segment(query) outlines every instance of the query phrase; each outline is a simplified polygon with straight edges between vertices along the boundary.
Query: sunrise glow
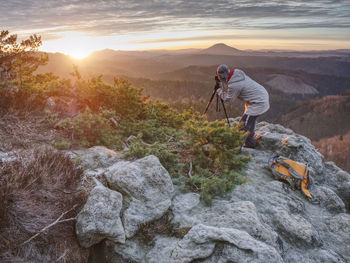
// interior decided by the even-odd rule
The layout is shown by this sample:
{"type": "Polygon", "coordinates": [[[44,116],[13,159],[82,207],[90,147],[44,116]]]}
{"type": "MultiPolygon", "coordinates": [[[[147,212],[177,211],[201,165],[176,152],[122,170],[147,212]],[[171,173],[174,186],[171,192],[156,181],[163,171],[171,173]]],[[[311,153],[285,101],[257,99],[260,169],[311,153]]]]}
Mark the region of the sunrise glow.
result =
{"type": "Polygon", "coordinates": [[[349,49],[350,44],[350,22],[349,17],[350,5],[342,1],[335,1],[330,4],[325,4],[321,1],[306,1],[302,5],[290,0],[282,4],[265,0],[261,1],[241,1],[229,3],[224,2],[218,3],[207,1],[194,6],[192,1],[160,1],[147,3],[143,1],[137,1],[129,5],[119,1],[106,2],[102,5],[98,2],[92,2],[88,3],[77,1],[67,4],[63,4],[59,1],[44,7],[37,2],[37,6],[27,2],[17,6],[16,1],[10,1],[6,4],[0,4],[4,15],[0,19],[1,24],[12,32],[25,37],[31,34],[38,34],[42,36],[43,44],[39,50],[50,52],[61,52],[77,59],[84,58],[94,51],[103,49],[124,50],[142,50],[196,48],[206,48],[216,43],[223,43],[242,50],[252,49],[311,50],[349,49]],[[12,12],[20,7],[23,13],[12,12]],[[28,20],[27,17],[36,17],[28,20]]]}
{"type": "Polygon", "coordinates": [[[58,52],[63,53],[72,57],[76,59],[81,59],[86,57],[94,51],[102,48],[102,46],[97,46],[95,38],[93,37],[86,36],[80,33],[68,32],[61,38],[54,40],[48,41],[44,41],[44,42],[41,48],[42,51],[51,52],[58,52]]]}

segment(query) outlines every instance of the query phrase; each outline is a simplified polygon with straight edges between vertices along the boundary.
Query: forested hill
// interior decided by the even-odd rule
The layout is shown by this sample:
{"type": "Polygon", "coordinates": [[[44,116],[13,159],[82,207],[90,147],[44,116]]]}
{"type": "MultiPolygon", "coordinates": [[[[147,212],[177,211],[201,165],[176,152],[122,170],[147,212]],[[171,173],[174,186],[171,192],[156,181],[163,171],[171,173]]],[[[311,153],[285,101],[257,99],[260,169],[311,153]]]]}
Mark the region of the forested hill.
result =
{"type": "MultiPolygon", "coordinates": [[[[280,117],[303,101],[328,95],[343,94],[350,85],[350,78],[339,77],[326,75],[315,74],[299,71],[284,70],[269,68],[242,68],[249,76],[263,85],[269,91],[271,108],[262,118],[266,120],[273,121],[280,117]]],[[[135,87],[142,88],[145,95],[150,95],[152,99],[157,99],[170,103],[177,108],[181,109],[190,106],[194,106],[197,110],[202,111],[206,104],[209,98],[214,85],[213,72],[215,72],[216,66],[207,67],[195,66],[190,66],[173,72],[165,73],[160,75],[161,80],[154,80],[142,78],[126,77],[135,87]]],[[[232,116],[240,115],[242,111],[242,105],[238,102],[227,104],[232,116]]],[[[210,111],[210,119],[220,116],[210,111]]]]}
{"type": "Polygon", "coordinates": [[[322,98],[306,101],[293,109],[289,112],[280,117],[277,121],[286,127],[290,127],[297,132],[305,135],[313,140],[318,140],[325,137],[330,137],[338,135],[343,135],[349,131],[350,131],[350,90],[342,95],[336,95],[326,96],[322,98]]]}
{"type": "Polygon", "coordinates": [[[49,63],[45,66],[39,68],[39,72],[54,72],[62,76],[68,76],[71,71],[69,64],[74,63],[78,65],[82,73],[88,75],[98,75],[102,74],[121,75],[127,75],[131,77],[142,77],[156,79],[163,73],[169,72],[194,65],[201,66],[216,66],[224,63],[232,67],[243,68],[271,68],[283,70],[302,71],[318,74],[346,77],[350,75],[350,53],[344,52],[322,52],[310,54],[310,53],[297,52],[293,53],[287,52],[259,52],[237,51],[234,48],[228,47],[224,49],[224,53],[217,51],[215,47],[206,50],[166,51],[157,51],[139,52],[106,50],[97,52],[82,60],[75,60],[65,55],[59,53],[49,54],[49,63]],[[225,54],[231,50],[233,54],[225,54]]]}

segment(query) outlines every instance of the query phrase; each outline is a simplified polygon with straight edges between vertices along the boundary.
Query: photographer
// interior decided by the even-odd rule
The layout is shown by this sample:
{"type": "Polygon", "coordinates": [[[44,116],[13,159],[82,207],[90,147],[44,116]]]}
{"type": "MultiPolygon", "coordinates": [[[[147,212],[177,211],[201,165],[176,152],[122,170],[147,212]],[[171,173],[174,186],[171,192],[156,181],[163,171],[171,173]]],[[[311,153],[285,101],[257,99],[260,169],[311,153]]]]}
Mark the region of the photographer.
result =
{"type": "Polygon", "coordinates": [[[218,80],[222,83],[222,87],[226,83],[228,88],[226,92],[221,88],[218,88],[216,92],[224,102],[232,99],[238,98],[245,102],[245,109],[244,114],[240,120],[240,122],[244,122],[244,130],[250,132],[249,136],[246,139],[244,146],[250,148],[254,148],[258,145],[254,137],[255,129],[256,118],[266,112],[269,108],[269,96],[265,88],[261,85],[256,82],[246,75],[243,71],[238,69],[230,70],[227,65],[221,64],[223,65],[218,66],[217,71],[218,80]]]}

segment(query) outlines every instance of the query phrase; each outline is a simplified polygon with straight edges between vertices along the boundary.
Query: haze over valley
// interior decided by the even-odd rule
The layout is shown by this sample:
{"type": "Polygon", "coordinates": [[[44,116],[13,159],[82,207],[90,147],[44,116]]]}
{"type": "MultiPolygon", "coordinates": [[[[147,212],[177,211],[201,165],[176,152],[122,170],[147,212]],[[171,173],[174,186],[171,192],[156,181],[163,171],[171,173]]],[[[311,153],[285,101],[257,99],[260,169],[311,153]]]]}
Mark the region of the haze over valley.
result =
{"type": "MultiPolygon", "coordinates": [[[[350,50],[304,51],[243,51],[221,43],[203,49],[162,50],[152,51],[120,51],[108,49],[94,52],[89,56],[83,59],[77,60],[60,53],[49,53],[49,64],[39,68],[38,72],[53,72],[62,77],[69,78],[75,63],[82,75],[88,78],[101,76],[108,82],[113,82],[114,77],[122,77],[127,79],[137,88],[141,88],[145,96],[150,95],[151,99],[167,102],[179,110],[191,107],[202,112],[210,96],[214,83],[214,76],[217,65],[224,63],[233,68],[240,68],[255,80],[262,84],[269,91],[271,108],[267,113],[260,117],[260,121],[265,120],[280,123],[314,140],[320,140],[336,136],[342,136],[348,133],[350,129],[348,126],[350,106],[348,100],[329,103],[327,107],[334,110],[316,110],[310,106],[306,109],[304,105],[312,105],[322,98],[334,95],[342,97],[350,88],[350,50]],[[305,120],[301,125],[296,119],[305,120]]],[[[228,105],[229,117],[236,117],[241,115],[244,107],[240,101],[228,105]]],[[[224,117],[222,112],[216,113],[213,106],[207,115],[210,120],[224,117]]],[[[327,155],[327,150],[321,149],[323,153],[327,155]]]]}

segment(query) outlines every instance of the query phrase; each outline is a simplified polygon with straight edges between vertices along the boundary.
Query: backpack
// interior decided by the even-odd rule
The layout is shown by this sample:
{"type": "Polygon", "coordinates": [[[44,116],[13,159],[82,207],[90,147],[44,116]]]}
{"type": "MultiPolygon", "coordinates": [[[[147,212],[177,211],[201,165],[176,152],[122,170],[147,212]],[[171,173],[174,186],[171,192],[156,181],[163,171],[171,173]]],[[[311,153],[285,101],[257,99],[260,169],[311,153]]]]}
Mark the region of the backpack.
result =
{"type": "Polygon", "coordinates": [[[312,179],[308,165],[303,164],[292,160],[282,156],[275,155],[270,157],[268,164],[276,180],[286,181],[292,187],[292,191],[298,189],[302,191],[304,195],[311,199],[313,197],[308,190],[312,184],[312,179]]]}

